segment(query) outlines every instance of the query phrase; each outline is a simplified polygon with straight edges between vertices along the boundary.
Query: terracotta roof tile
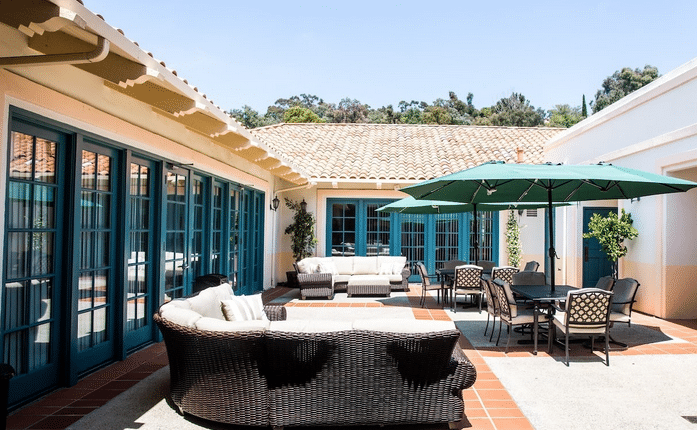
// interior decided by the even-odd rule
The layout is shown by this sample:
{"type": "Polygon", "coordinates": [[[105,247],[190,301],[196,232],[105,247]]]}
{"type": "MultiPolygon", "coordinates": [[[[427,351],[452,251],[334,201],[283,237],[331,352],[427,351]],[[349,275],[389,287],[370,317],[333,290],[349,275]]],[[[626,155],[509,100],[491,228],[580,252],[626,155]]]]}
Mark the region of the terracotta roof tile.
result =
{"type": "Polygon", "coordinates": [[[493,160],[500,160],[512,163],[517,161],[519,148],[523,150],[523,163],[543,163],[543,147],[546,142],[565,129],[545,127],[528,128],[520,127],[498,127],[438,125],[348,124],[311,124],[279,124],[250,130],[259,139],[303,169],[314,179],[424,180],[452,173],[493,160]]]}

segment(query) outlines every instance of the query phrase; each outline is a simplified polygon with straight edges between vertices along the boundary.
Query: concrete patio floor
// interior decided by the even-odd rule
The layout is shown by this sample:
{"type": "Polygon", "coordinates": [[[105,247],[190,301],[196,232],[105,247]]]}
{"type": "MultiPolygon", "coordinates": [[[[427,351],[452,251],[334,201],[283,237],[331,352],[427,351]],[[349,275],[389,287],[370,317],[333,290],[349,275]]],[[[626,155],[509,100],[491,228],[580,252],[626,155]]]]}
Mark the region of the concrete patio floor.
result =
{"type": "MultiPolygon", "coordinates": [[[[690,420],[697,416],[697,402],[694,398],[694,388],[697,384],[697,323],[679,324],[635,313],[631,329],[620,325],[612,330],[614,337],[630,344],[627,350],[610,352],[610,367],[604,365],[604,353],[591,351],[579,344],[572,344],[570,367],[564,366],[564,350],[556,347],[551,355],[544,351],[546,344],[541,346],[539,355],[532,355],[532,345],[518,345],[516,341],[527,337],[514,332],[509,353],[503,353],[507,336],[504,328],[498,348],[484,333],[487,315],[471,308],[454,313],[443,309],[430,297],[425,308],[418,307],[420,288],[416,283],[409,293],[393,293],[391,298],[355,297],[350,299],[340,293],[332,300],[299,300],[296,290],[277,288],[264,292],[265,300],[285,304],[289,318],[342,319],[394,317],[403,318],[453,320],[463,334],[460,345],[478,370],[477,383],[464,392],[466,420],[461,423],[463,428],[504,430],[509,429],[697,429],[690,420]]],[[[201,429],[206,428],[244,430],[248,428],[221,425],[187,416],[179,416],[167,401],[169,379],[165,347],[161,343],[153,345],[83,379],[74,387],[59,390],[11,414],[7,422],[7,429],[201,429]]],[[[447,425],[425,426],[394,426],[401,429],[448,429],[447,425]]]]}

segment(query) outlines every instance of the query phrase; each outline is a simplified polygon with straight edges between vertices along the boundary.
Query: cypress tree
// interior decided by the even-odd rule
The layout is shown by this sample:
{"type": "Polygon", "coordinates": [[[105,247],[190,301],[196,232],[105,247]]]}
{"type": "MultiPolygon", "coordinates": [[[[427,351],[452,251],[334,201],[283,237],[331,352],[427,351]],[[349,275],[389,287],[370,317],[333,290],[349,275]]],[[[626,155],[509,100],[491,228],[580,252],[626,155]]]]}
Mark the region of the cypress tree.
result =
{"type": "Polygon", "coordinates": [[[584,93],[582,100],[582,103],[581,114],[583,118],[586,118],[588,116],[587,113],[587,109],[585,95],[584,93]]]}

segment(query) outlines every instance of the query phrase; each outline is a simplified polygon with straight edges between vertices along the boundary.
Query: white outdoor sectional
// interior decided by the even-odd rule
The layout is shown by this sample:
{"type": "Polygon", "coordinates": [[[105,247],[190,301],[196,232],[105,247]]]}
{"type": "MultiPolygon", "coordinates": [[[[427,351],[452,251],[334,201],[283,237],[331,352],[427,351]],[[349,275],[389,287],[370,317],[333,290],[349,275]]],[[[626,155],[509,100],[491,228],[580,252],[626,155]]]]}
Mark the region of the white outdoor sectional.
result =
{"type": "Polygon", "coordinates": [[[373,256],[367,257],[357,256],[343,257],[334,256],[330,257],[308,257],[295,263],[302,298],[313,297],[324,297],[331,298],[335,291],[346,291],[350,297],[354,294],[377,294],[389,296],[392,290],[408,291],[408,279],[411,273],[404,256],[373,256]]]}

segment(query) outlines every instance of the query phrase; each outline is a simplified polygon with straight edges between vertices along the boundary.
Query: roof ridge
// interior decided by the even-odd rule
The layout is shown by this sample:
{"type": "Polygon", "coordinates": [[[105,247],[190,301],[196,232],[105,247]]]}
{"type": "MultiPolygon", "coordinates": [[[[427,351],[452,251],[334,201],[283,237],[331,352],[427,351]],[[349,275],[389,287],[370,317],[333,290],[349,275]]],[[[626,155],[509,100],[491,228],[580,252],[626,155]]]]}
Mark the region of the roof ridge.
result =
{"type": "Polygon", "coordinates": [[[395,124],[373,123],[316,123],[312,122],[308,123],[288,123],[282,122],[252,129],[253,130],[258,130],[274,128],[279,128],[283,126],[293,127],[297,126],[340,127],[392,127],[415,127],[436,128],[440,127],[447,128],[464,128],[487,129],[509,129],[514,130],[518,129],[527,130],[564,130],[567,128],[561,127],[539,126],[497,126],[485,125],[463,124],[395,124]]]}

